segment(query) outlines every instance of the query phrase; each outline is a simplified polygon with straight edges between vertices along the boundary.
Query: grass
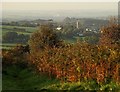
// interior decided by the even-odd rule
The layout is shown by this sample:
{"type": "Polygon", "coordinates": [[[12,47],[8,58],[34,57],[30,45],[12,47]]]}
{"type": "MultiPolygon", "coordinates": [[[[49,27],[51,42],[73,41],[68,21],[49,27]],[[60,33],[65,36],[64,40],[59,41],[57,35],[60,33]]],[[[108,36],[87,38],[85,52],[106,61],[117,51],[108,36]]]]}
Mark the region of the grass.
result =
{"type": "Polygon", "coordinates": [[[29,35],[38,29],[36,28],[38,27],[24,27],[14,26],[10,26],[2,25],[4,26],[0,26],[0,30],[2,31],[1,35],[3,35],[7,33],[8,32],[17,32],[19,34],[29,35]],[[12,31],[13,28],[22,28],[26,29],[26,32],[24,32],[12,31]],[[9,28],[7,29],[1,29],[3,28],[9,28]],[[12,30],[7,30],[10,29],[12,30]]]}
{"type": "MultiPolygon", "coordinates": [[[[15,32],[19,34],[30,35],[32,33],[26,32],[17,32],[17,31],[15,32]]],[[[2,30],[2,35],[4,35],[8,32],[13,32],[15,31],[11,31],[7,30],[7,31],[2,30]]]]}
{"type": "Polygon", "coordinates": [[[118,92],[120,89],[120,85],[116,84],[117,83],[112,82],[108,84],[100,85],[98,84],[94,81],[88,81],[84,82],[80,82],[68,83],[70,82],[64,83],[54,84],[47,87],[45,88],[48,90],[66,90],[70,91],[75,90],[86,91],[84,90],[93,91],[98,91],[99,90],[103,91],[107,92],[105,91],[109,92],[110,90],[118,92]]]}
{"type": "Polygon", "coordinates": [[[59,83],[59,81],[55,79],[52,78],[52,79],[47,76],[42,74],[38,74],[32,70],[27,68],[23,69],[21,67],[15,66],[10,66],[6,68],[2,71],[4,71],[3,74],[3,85],[2,83],[3,90],[39,90],[43,88],[45,87],[43,86],[50,86],[48,85],[59,83]]]}
{"type": "Polygon", "coordinates": [[[32,32],[33,32],[38,28],[34,27],[26,27],[14,26],[9,26],[3,25],[2,28],[11,28],[9,29],[18,28],[23,28],[27,30],[25,31],[32,32]]]}
{"type": "Polygon", "coordinates": [[[1,45],[0,43],[0,47],[3,49],[10,49],[16,46],[18,44],[10,43],[2,43],[1,45]]]}
{"type": "MultiPolygon", "coordinates": [[[[1,49],[5,49],[9,50],[9,49],[13,48],[19,44],[16,43],[0,43],[0,47],[1,49]]],[[[24,46],[26,44],[21,44],[24,46]]]]}

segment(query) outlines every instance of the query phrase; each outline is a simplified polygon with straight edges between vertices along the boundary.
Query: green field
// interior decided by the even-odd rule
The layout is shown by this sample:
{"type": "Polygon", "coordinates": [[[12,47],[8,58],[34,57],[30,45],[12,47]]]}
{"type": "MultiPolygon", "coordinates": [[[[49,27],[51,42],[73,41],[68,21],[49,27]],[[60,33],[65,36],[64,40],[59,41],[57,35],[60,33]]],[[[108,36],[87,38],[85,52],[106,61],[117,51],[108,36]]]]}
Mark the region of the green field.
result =
{"type": "Polygon", "coordinates": [[[21,34],[30,35],[30,34],[38,29],[37,27],[24,27],[14,26],[10,26],[2,25],[4,26],[0,26],[0,31],[2,31],[2,35],[6,34],[8,32],[18,32],[16,33],[21,34]],[[20,32],[13,30],[15,28],[22,28],[26,30],[26,32],[20,32]],[[10,30],[9,31],[9,29],[10,29],[10,30]]]}
{"type": "MultiPolygon", "coordinates": [[[[1,45],[0,43],[0,47],[3,49],[10,49],[18,45],[19,44],[11,43],[2,43],[1,45]]],[[[23,43],[23,45],[24,45],[24,44],[23,43]]]]}
{"type": "MultiPolygon", "coordinates": [[[[0,26],[0,36],[2,39],[2,36],[8,32],[17,32],[19,34],[29,35],[38,29],[35,27],[24,27],[14,26],[10,26],[2,25],[4,26],[0,26]],[[17,31],[13,30],[15,28],[21,28],[25,29],[25,32],[21,32],[16,30],[17,31]],[[10,29],[10,30],[9,31],[9,29],[10,29]]],[[[5,49],[9,49],[16,46],[16,44],[12,43],[14,44],[8,43],[2,43],[1,45],[0,43],[0,48],[5,49]]]]}
{"type": "Polygon", "coordinates": [[[32,32],[33,32],[38,28],[34,27],[26,27],[14,26],[9,26],[3,25],[2,28],[8,28],[12,29],[16,27],[17,28],[23,28],[27,30],[25,31],[32,32]]]}

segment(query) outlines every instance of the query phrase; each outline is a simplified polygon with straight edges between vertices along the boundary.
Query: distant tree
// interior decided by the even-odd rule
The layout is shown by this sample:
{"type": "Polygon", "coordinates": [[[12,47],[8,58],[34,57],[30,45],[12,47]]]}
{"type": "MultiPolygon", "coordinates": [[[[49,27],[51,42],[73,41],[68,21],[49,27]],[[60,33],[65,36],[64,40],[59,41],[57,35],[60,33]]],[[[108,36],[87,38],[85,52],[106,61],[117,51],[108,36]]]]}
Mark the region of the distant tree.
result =
{"type": "Polygon", "coordinates": [[[120,45],[120,25],[118,24],[116,19],[111,19],[108,25],[104,27],[101,28],[101,33],[100,42],[99,40],[100,45],[102,45],[110,47],[120,45]]]}
{"type": "Polygon", "coordinates": [[[33,51],[37,51],[45,48],[46,46],[50,47],[50,48],[59,46],[60,42],[60,41],[57,36],[56,33],[54,33],[51,25],[44,25],[40,26],[40,27],[39,31],[36,32],[32,34],[31,38],[30,36],[29,45],[31,50],[33,51]]]}
{"type": "Polygon", "coordinates": [[[4,35],[3,36],[3,42],[14,42],[14,39],[17,38],[18,34],[15,32],[8,32],[4,35]]]}
{"type": "Polygon", "coordinates": [[[29,35],[19,34],[15,32],[7,32],[5,35],[4,34],[2,39],[3,43],[27,43],[29,38],[29,35]]]}
{"type": "Polygon", "coordinates": [[[27,43],[29,39],[29,35],[19,34],[17,38],[16,37],[16,42],[25,43],[27,43]]]}

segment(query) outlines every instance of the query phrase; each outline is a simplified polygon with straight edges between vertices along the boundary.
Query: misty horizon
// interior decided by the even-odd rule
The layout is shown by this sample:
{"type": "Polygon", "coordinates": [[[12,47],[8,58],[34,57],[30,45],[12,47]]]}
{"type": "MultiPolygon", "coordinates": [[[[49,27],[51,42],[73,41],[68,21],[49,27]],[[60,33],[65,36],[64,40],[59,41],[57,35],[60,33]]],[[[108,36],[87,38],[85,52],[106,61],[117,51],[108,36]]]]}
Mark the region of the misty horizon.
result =
{"type": "Polygon", "coordinates": [[[40,18],[47,19],[45,18],[49,19],[50,18],[55,19],[59,19],[67,17],[84,18],[95,18],[102,17],[117,16],[118,14],[118,7],[117,3],[112,3],[108,2],[110,3],[3,3],[3,9],[2,13],[3,19],[13,19],[11,20],[16,19],[18,20],[23,19],[31,19],[40,18]]]}

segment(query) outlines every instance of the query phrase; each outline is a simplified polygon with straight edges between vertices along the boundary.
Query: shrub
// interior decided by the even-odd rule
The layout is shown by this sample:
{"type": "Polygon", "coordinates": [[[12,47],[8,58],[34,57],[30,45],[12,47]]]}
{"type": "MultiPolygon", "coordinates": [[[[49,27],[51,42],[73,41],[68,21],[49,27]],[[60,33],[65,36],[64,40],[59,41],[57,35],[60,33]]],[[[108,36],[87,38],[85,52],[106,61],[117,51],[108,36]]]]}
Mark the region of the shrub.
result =
{"type": "Polygon", "coordinates": [[[16,45],[13,49],[7,50],[3,50],[2,53],[2,59],[3,63],[2,61],[4,67],[5,65],[7,67],[9,65],[15,64],[16,65],[20,65],[22,67],[26,67],[27,63],[27,61],[26,57],[28,52],[27,53],[25,49],[27,48],[24,48],[28,46],[17,45],[17,47],[16,45]]]}
{"type": "Polygon", "coordinates": [[[41,27],[40,25],[40,30],[32,34],[31,39],[30,37],[29,44],[31,49],[31,53],[33,50],[35,52],[39,50],[43,50],[46,46],[51,47],[56,47],[60,45],[60,41],[57,36],[53,31],[52,27],[51,27],[48,25],[42,25],[41,27]]]}
{"type": "Polygon", "coordinates": [[[119,62],[120,56],[120,51],[116,50],[112,50],[112,48],[109,52],[109,49],[100,46],[96,46],[90,45],[86,43],[80,43],[80,42],[73,45],[68,45],[62,48],[45,48],[45,50],[41,53],[42,52],[37,52],[33,54],[30,55],[30,57],[31,63],[35,65],[38,70],[38,71],[43,72],[49,74],[49,76],[56,76],[56,78],[60,79],[63,81],[77,81],[95,79],[98,83],[102,83],[106,81],[110,78],[112,80],[116,81],[120,81],[119,73],[120,71],[120,66],[119,62]]]}
{"type": "Polygon", "coordinates": [[[101,34],[100,43],[99,41],[100,45],[101,45],[113,48],[113,47],[120,46],[120,26],[117,22],[117,19],[113,18],[112,17],[108,25],[101,28],[101,34]]]}

